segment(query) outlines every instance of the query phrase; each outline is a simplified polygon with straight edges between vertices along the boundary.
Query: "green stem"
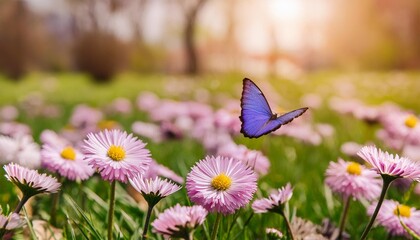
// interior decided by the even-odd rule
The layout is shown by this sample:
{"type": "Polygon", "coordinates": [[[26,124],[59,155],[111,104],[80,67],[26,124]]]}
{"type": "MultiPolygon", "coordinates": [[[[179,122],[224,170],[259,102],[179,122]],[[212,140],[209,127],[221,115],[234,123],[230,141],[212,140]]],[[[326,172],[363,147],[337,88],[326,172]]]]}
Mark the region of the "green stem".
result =
{"type": "Polygon", "coordinates": [[[293,233],[290,222],[289,221],[285,215],[283,211],[280,213],[282,217],[283,217],[286,224],[286,226],[288,230],[290,237],[291,240],[294,240],[295,239],[293,233]]]}
{"type": "Polygon", "coordinates": [[[345,224],[347,215],[351,200],[350,196],[348,196],[345,200],[343,211],[340,219],[339,230],[339,234],[337,239],[340,240],[342,238],[342,234],[344,229],[345,224]]]}
{"type": "Polygon", "coordinates": [[[412,181],[408,190],[404,195],[403,200],[403,204],[407,203],[407,202],[410,198],[412,193],[414,190],[416,186],[416,184],[419,184],[415,181],[412,181]]]}
{"type": "Polygon", "coordinates": [[[53,198],[52,202],[50,218],[50,223],[54,226],[56,226],[56,217],[58,202],[59,202],[60,192],[53,194],[53,198]]]}
{"type": "Polygon", "coordinates": [[[216,221],[214,225],[211,237],[211,240],[215,240],[217,235],[218,229],[222,218],[222,214],[221,213],[217,213],[216,221]]]}
{"type": "Polygon", "coordinates": [[[143,240],[146,239],[147,239],[147,234],[149,226],[150,220],[150,219],[154,205],[149,205],[144,227],[142,237],[143,240]]]}
{"type": "Polygon", "coordinates": [[[381,175],[383,180],[383,185],[380,197],[374,212],[370,220],[370,221],[366,227],[360,239],[362,240],[366,239],[367,236],[376,218],[382,204],[385,198],[385,197],[390,185],[397,177],[393,176],[385,175],[381,175]]]}
{"type": "Polygon", "coordinates": [[[184,238],[186,240],[193,240],[194,230],[189,231],[187,230],[185,235],[184,238]]]}
{"type": "Polygon", "coordinates": [[[115,204],[115,196],[116,182],[115,180],[111,182],[110,194],[110,198],[108,216],[108,240],[112,240],[113,236],[113,220],[115,204]]]}
{"type": "MultiPolygon", "coordinates": [[[[240,233],[242,232],[249,223],[254,215],[254,212],[251,213],[251,214],[244,223],[244,224],[240,233]]],[[[229,238],[230,236],[231,230],[233,229],[234,225],[234,223],[236,223],[236,219],[235,222],[233,222],[230,227],[227,234],[227,239],[231,239],[229,238]]]]}

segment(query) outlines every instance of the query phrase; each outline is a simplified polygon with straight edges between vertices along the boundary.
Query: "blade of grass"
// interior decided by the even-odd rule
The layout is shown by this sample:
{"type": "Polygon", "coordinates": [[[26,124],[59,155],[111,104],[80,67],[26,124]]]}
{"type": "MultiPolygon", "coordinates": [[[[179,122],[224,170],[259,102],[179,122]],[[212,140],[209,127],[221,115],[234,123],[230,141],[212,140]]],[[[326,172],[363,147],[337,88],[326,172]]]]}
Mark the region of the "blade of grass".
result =
{"type": "Polygon", "coordinates": [[[89,219],[80,207],[66,194],[65,193],[64,197],[69,204],[71,208],[81,216],[84,221],[85,222],[86,222],[88,227],[87,229],[98,239],[103,239],[91,220],[92,219],[89,219]]]}

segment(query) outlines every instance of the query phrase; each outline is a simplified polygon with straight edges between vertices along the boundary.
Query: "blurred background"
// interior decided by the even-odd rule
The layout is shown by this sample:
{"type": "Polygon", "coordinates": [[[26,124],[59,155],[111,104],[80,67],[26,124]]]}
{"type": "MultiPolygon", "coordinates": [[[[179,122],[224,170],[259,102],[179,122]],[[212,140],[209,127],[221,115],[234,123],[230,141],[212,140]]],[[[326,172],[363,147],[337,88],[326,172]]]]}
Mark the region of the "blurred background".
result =
{"type": "Polygon", "coordinates": [[[0,73],[12,79],[19,79],[30,71],[55,72],[77,71],[87,73],[99,81],[106,81],[122,71],[145,73],[186,74],[241,72],[256,74],[297,75],[307,72],[327,69],[350,70],[403,70],[420,69],[420,0],[356,0],[350,1],[334,0],[152,0],[0,0],[0,73]]]}

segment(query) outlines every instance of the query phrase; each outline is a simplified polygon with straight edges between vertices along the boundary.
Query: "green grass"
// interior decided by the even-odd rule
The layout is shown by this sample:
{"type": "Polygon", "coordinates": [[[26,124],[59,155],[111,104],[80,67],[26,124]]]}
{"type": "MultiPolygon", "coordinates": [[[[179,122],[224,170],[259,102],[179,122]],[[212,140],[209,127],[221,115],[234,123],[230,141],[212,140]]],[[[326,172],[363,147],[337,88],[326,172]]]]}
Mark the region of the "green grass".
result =
{"type": "MultiPolygon", "coordinates": [[[[363,143],[372,141],[381,146],[381,142],[375,139],[375,130],[379,127],[370,125],[347,116],[341,116],[328,109],[328,99],[332,96],[342,95],[358,99],[371,104],[379,104],[386,101],[391,101],[399,104],[403,107],[419,112],[420,106],[416,101],[420,93],[420,74],[395,72],[387,73],[357,73],[319,72],[293,80],[276,77],[252,79],[258,83],[268,80],[272,87],[282,98],[282,102],[274,103],[269,99],[270,103],[289,109],[301,106],[300,99],[304,94],[313,93],[322,97],[323,107],[317,110],[311,109],[315,121],[332,124],[335,130],[335,136],[318,146],[308,145],[287,137],[266,136],[259,139],[250,140],[239,136],[234,140],[253,149],[263,150],[272,163],[269,174],[259,180],[258,197],[265,196],[270,189],[280,187],[290,181],[294,187],[294,193],[290,203],[291,210],[296,211],[296,215],[310,220],[318,224],[325,218],[329,218],[337,225],[341,211],[341,201],[337,196],[333,196],[324,185],[324,173],[329,161],[334,161],[339,157],[350,160],[338,150],[343,142],[352,141],[363,143]],[[347,90],[340,90],[340,86],[348,86],[347,90]]],[[[8,104],[20,105],[30,96],[37,95],[42,97],[46,103],[59,105],[62,109],[62,116],[56,119],[20,114],[19,121],[26,123],[33,129],[34,137],[38,142],[42,129],[58,130],[66,125],[72,109],[76,104],[83,103],[101,108],[107,103],[118,97],[126,97],[134,102],[140,92],[151,91],[162,97],[180,100],[191,100],[208,92],[212,104],[216,107],[223,105],[222,96],[230,96],[239,100],[241,91],[243,74],[207,75],[192,79],[182,76],[123,74],[109,84],[94,84],[85,75],[66,73],[54,75],[35,73],[18,82],[13,82],[0,78],[0,106],[8,104]]],[[[193,140],[187,139],[180,141],[172,140],[157,144],[150,141],[148,147],[157,161],[169,167],[182,176],[186,176],[191,166],[206,155],[203,147],[193,140]]],[[[103,206],[97,200],[107,201],[108,184],[100,182],[98,178],[94,178],[83,184],[70,183],[63,187],[65,192],[83,208],[87,216],[95,225],[104,236],[107,205],[103,206]]],[[[281,227],[281,218],[273,214],[255,214],[246,228],[242,226],[252,211],[247,207],[238,218],[229,238],[225,235],[225,239],[234,239],[234,234],[243,239],[263,239],[265,227],[281,227]]],[[[142,225],[143,213],[126,195],[123,188],[118,189],[116,220],[125,238],[138,233],[142,225]]],[[[62,197],[61,199],[60,226],[73,231],[79,238],[87,225],[79,212],[62,197]],[[70,215],[69,226],[63,224],[67,221],[65,211],[70,215]]],[[[352,234],[352,239],[358,239],[368,221],[364,206],[354,201],[351,206],[346,230],[352,234]]],[[[0,177],[0,203],[4,208],[9,203],[13,209],[17,200],[10,183],[0,177]]],[[[48,207],[52,200],[46,196],[38,196],[34,204],[34,214],[44,220],[49,218],[48,207]]],[[[128,116],[110,116],[109,118],[119,121],[126,130],[130,131],[131,123],[136,120],[147,120],[147,115],[137,111],[128,116]]],[[[177,203],[188,204],[185,189],[162,201],[158,208],[162,210],[177,203]]],[[[383,228],[376,228],[369,236],[373,239],[382,239],[387,236],[383,228]]],[[[222,231],[227,229],[234,219],[230,216],[223,219],[222,231]]],[[[420,209],[418,197],[412,197],[409,202],[420,209]]],[[[209,216],[206,229],[211,229],[215,216],[209,216]]],[[[402,196],[396,190],[390,193],[400,201],[402,196]]],[[[204,236],[200,229],[195,236],[204,236]]]]}

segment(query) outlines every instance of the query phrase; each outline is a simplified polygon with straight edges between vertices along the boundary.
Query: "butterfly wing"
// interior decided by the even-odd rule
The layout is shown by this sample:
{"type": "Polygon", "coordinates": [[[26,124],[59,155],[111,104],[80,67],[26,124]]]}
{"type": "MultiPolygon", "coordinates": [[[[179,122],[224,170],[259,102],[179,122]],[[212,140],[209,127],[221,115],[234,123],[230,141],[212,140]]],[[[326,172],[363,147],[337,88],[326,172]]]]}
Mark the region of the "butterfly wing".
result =
{"type": "Polygon", "coordinates": [[[241,114],[240,118],[242,123],[241,131],[245,136],[250,138],[262,136],[258,134],[262,127],[272,118],[273,114],[269,105],[263,93],[255,84],[252,80],[245,78],[243,81],[243,89],[241,101],[241,114]]]}
{"type": "Polygon", "coordinates": [[[294,119],[302,115],[308,108],[306,106],[305,108],[301,108],[291,111],[279,116],[278,117],[274,119],[269,121],[260,131],[260,134],[263,135],[276,130],[282,126],[290,122],[294,119]]]}
{"type": "Polygon", "coordinates": [[[308,108],[300,108],[279,116],[279,117],[272,113],[271,109],[262,91],[249,79],[245,78],[243,81],[243,89],[241,101],[241,105],[242,109],[240,118],[242,123],[241,130],[245,137],[256,138],[276,130],[281,127],[281,126],[290,122],[295,118],[303,114],[308,108]]]}

